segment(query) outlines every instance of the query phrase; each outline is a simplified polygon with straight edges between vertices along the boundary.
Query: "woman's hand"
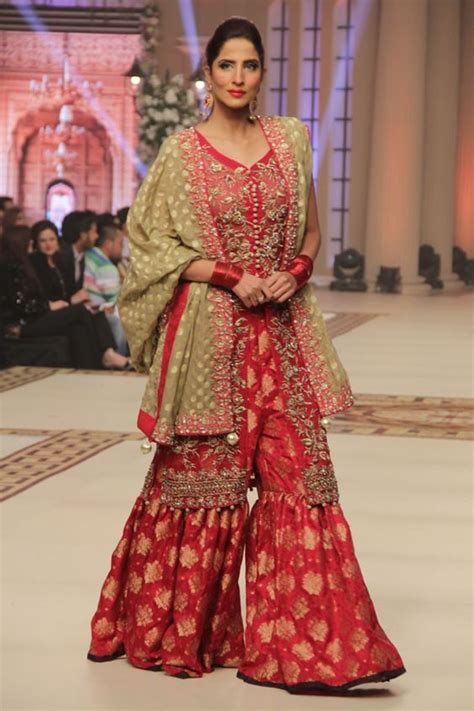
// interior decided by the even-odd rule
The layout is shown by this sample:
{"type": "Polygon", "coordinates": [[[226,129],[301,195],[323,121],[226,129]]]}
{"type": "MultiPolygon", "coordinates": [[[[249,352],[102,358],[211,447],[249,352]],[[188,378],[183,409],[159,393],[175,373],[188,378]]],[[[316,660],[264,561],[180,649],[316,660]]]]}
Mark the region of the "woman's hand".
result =
{"type": "Polygon", "coordinates": [[[244,274],[238,283],[231,289],[244,304],[248,308],[260,305],[273,299],[274,297],[273,291],[266,281],[254,275],[244,272],[244,274]]]}
{"type": "Polygon", "coordinates": [[[83,288],[75,292],[71,297],[71,303],[74,304],[82,303],[88,301],[89,301],[89,296],[87,291],[83,288]]]}
{"type": "Polygon", "coordinates": [[[65,301],[61,300],[58,300],[54,301],[49,301],[49,307],[51,311],[54,311],[62,309],[69,306],[69,303],[65,301]]]}
{"type": "Polygon", "coordinates": [[[271,291],[273,295],[273,300],[278,303],[282,303],[291,297],[297,290],[297,282],[294,276],[288,272],[284,271],[282,272],[273,272],[270,276],[265,279],[265,284],[271,291]]]}

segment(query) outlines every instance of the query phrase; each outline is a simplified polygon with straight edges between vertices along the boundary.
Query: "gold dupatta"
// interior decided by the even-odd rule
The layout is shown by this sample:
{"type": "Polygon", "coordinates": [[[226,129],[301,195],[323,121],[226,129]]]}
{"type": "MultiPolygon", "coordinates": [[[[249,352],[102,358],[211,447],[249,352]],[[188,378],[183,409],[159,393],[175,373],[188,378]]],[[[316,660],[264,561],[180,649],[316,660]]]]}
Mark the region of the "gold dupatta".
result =
{"type": "MultiPolygon", "coordinates": [[[[180,275],[193,259],[225,259],[218,233],[209,205],[200,143],[196,131],[190,128],[165,140],[154,163],[142,185],[129,214],[128,225],[131,257],[129,270],[120,294],[119,309],[135,366],[149,375],[137,424],[152,440],[168,445],[175,435],[222,434],[234,429],[231,394],[232,316],[232,296],[227,292],[204,283],[180,281],[180,275]]],[[[290,299],[289,307],[297,337],[322,415],[334,414],[350,407],[354,401],[347,377],[328,335],[313,285],[307,284],[290,299]]],[[[289,117],[267,117],[258,119],[285,177],[290,202],[281,269],[301,250],[304,236],[309,193],[312,177],[311,147],[306,127],[298,119],[289,117]]]]}

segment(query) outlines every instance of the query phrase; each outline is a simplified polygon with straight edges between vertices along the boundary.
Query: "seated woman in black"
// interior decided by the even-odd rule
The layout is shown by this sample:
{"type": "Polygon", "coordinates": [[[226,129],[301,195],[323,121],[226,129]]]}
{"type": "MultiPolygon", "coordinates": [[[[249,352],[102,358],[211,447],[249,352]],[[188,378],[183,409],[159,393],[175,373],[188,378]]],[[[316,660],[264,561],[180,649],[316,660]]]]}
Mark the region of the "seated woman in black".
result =
{"type": "Polygon", "coordinates": [[[64,335],[68,338],[74,366],[78,368],[94,369],[102,366],[108,368],[127,368],[128,360],[115,352],[112,334],[105,320],[106,327],[99,338],[91,315],[82,303],[70,305],[65,299],[58,298],[50,299],[44,292],[28,256],[32,248],[31,230],[25,226],[14,226],[6,230],[0,243],[0,307],[1,319],[8,332],[27,337],[35,337],[64,335]]]}
{"type": "Polygon", "coordinates": [[[74,282],[67,267],[65,256],[60,250],[58,229],[54,223],[48,220],[42,220],[35,223],[31,229],[33,244],[33,249],[30,258],[36,273],[46,294],[50,300],[59,299],[65,300],[72,304],[89,302],[88,292],[83,288],[76,290],[74,282]]]}

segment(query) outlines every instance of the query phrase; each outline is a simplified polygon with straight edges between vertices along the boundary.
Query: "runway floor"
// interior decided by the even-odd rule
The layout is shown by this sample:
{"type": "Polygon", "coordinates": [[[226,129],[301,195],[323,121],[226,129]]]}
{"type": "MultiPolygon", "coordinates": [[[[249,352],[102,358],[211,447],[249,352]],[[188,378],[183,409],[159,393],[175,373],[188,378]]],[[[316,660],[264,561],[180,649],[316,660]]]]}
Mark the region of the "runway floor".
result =
{"type": "Polygon", "coordinates": [[[454,711],[472,709],[472,473],[473,455],[472,292],[461,290],[428,296],[335,293],[320,289],[319,296],[337,350],[349,374],[357,401],[352,411],[331,421],[329,439],[344,512],[350,525],[358,558],[381,624],[402,655],[408,672],[393,682],[363,686],[351,697],[292,696],[284,691],[247,685],[235,677],[235,670],[219,669],[201,679],[182,680],[134,669],[123,658],[104,665],[86,661],[90,621],[109,562],[127,516],[143,482],[150,455],[142,455],[135,420],[144,385],[142,375],[21,368],[0,371],[2,467],[0,481],[3,539],[2,572],[2,709],[32,711],[106,710],[293,711],[320,709],[326,711],[454,711]]]}

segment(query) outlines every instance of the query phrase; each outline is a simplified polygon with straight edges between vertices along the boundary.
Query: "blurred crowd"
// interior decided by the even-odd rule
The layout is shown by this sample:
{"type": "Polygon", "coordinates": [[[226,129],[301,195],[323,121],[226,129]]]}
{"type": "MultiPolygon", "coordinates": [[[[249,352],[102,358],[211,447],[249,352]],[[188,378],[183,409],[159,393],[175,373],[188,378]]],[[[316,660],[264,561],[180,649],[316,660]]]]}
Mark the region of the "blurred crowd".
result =
{"type": "Polygon", "coordinates": [[[53,222],[45,219],[29,225],[22,210],[9,197],[0,197],[0,342],[3,350],[1,365],[60,365],[89,369],[131,369],[128,347],[116,306],[117,296],[128,265],[128,244],[126,223],[128,208],[124,207],[116,213],[97,214],[91,210],[74,211],[66,215],[59,230],[53,222]],[[63,349],[58,357],[58,346],[63,349]]]}

